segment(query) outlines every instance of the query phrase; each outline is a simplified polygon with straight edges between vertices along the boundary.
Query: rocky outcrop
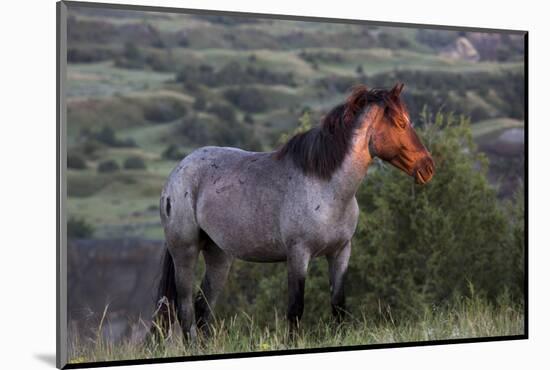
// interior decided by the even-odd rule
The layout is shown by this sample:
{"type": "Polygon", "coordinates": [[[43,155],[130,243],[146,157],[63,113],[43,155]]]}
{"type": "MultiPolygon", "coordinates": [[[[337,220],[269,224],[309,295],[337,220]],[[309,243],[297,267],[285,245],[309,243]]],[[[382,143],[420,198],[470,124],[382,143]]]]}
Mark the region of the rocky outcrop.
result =
{"type": "Polygon", "coordinates": [[[477,50],[469,40],[465,37],[458,37],[453,43],[442,51],[441,54],[443,56],[454,59],[459,59],[469,61],[479,61],[480,57],[477,50]]]}
{"type": "Polygon", "coordinates": [[[97,334],[100,322],[105,312],[101,334],[105,339],[116,341],[123,337],[138,337],[143,334],[154,307],[154,290],[160,274],[160,261],[163,250],[163,241],[121,239],[119,240],[71,240],[68,244],[68,311],[70,335],[77,335],[81,338],[94,338],[97,334]],[[144,320],[143,324],[138,323],[140,318],[144,320]]]}

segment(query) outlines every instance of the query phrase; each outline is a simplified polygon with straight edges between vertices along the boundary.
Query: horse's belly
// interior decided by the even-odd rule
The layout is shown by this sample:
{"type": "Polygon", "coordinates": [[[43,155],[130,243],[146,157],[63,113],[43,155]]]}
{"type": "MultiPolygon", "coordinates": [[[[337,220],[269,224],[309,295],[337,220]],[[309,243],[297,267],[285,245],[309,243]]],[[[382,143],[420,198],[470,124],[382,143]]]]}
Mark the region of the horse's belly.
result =
{"type": "Polygon", "coordinates": [[[286,252],[283,246],[268,238],[250,237],[250,229],[241,229],[235,226],[234,232],[226,233],[205,230],[212,240],[225,252],[236,258],[248,261],[261,262],[273,262],[286,260],[286,252]]]}
{"type": "Polygon", "coordinates": [[[278,237],[275,225],[261,218],[245,217],[247,212],[228,209],[210,215],[199,222],[201,227],[216,244],[220,248],[233,257],[249,261],[268,262],[282,261],[286,260],[286,249],[278,237]]]}

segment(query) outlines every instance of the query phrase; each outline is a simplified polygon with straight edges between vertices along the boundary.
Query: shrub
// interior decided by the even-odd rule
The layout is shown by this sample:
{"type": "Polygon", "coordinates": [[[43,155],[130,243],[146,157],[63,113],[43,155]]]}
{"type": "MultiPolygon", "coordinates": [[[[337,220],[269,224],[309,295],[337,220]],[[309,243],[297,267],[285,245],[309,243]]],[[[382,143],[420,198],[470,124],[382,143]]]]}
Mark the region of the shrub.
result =
{"type": "Polygon", "coordinates": [[[214,114],[221,119],[228,122],[235,122],[236,120],[236,115],[234,110],[231,106],[222,104],[214,104],[207,110],[210,112],[214,114]]]}
{"type": "Polygon", "coordinates": [[[184,141],[188,144],[193,145],[204,145],[208,144],[211,140],[212,131],[208,128],[214,124],[210,122],[210,120],[201,118],[197,115],[189,115],[183,119],[178,129],[179,133],[183,136],[184,141]]]}
{"type": "MultiPolygon", "coordinates": [[[[509,207],[499,202],[494,188],[487,181],[487,158],[476,151],[467,120],[437,114],[434,123],[427,119],[423,129],[416,130],[433,155],[437,168],[434,180],[425,186],[415,185],[411,178],[387,164],[373,164],[370,172],[357,193],[360,210],[358,227],[352,243],[353,249],[347,280],[348,307],[352,315],[361,313],[374,318],[391,314],[391,320],[399,323],[402,319],[413,320],[424,312],[445,307],[457,296],[470,296],[473,287],[479,296],[495,303],[506,294],[516,303],[521,305],[523,297],[523,264],[524,242],[523,195],[519,194],[509,207]]],[[[268,322],[273,316],[273,311],[285,312],[286,272],[284,265],[262,266],[240,263],[236,263],[232,273],[235,278],[229,281],[226,295],[239,310],[245,310],[259,322],[268,322]]],[[[306,313],[304,317],[306,324],[330,317],[328,276],[325,261],[319,258],[312,261],[306,282],[306,313]]],[[[303,117],[297,132],[307,127],[307,117],[303,117]]]]}
{"type": "Polygon", "coordinates": [[[268,109],[268,104],[266,100],[260,90],[256,88],[252,88],[244,87],[246,88],[232,89],[226,90],[224,94],[225,98],[237,107],[247,112],[254,113],[263,112],[268,109]]]}
{"type": "Polygon", "coordinates": [[[95,140],[106,145],[113,147],[135,147],[136,145],[135,141],[131,138],[129,138],[122,140],[116,137],[116,133],[112,128],[108,126],[104,126],[101,130],[94,135],[95,140]]]}
{"type": "Polygon", "coordinates": [[[243,119],[245,123],[249,124],[253,124],[255,122],[253,116],[248,113],[246,113],[243,119]]]}
{"type": "Polygon", "coordinates": [[[70,217],[67,223],[67,234],[68,238],[89,238],[93,236],[94,230],[93,226],[88,223],[83,219],[79,218],[70,217]]]}
{"type": "Polygon", "coordinates": [[[206,101],[203,97],[199,96],[197,97],[196,97],[194,102],[193,105],[193,109],[195,109],[197,111],[203,111],[206,107],[206,101]]]}
{"type": "Polygon", "coordinates": [[[216,119],[206,116],[190,115],[183,119],[181,124],[178,129],[179,134],[183,136],[184,142],[190,146],[214,145],[223,146],[233,146],[248,150],[261,150],[261,144],[255,136],[253,131],[248,128],[245,124],[234,119],[216,119]]]}
{"type": "Polygon", "coordinates": [[[145,64],[145,57],[135,43],[129,42],[125,43],[122,55],[115,59],[115,65],[121,68],[136,69],[140,69],[144,68],[145,64]]]}
{"type": "MultiPolygon", "coordinates": [[[[524,114],[524,75],[522,71],[505,72],[497,74],[486,72],[471,72],[466,75],[447,71],[424,71],[398,70],[369,76],[368,81],[370,86],[391,86],[397,81],[406,81],[407,85],[403,96],[413,120],[417,120],[424,106],[428,105],[437,110],[443,108],[447,111],[453,111],[458,114],[471,115],[476,114],[476,117],[471,117],[474,122],[480,113],[487,115],[479,110],[475,112],[470,111],[471,102],[468,101],[466,92],[472,92],[484,99],[479,104],[488,103],[491,110],[498,116],[522,119],[524,114]],[[491,87],[494,97],[489,98],[487,86],[491,87]]],[[[349,87],[362,82],[360,76],[329,76],[317,80],[316,84],[318,88],[328,92],[346,93],[349,87]]]]}
{"type": "Polygon", "coordinates": [[[416,36],[417,41],[436,49],[439,49],[449,45],[456,40],[459,35],[456,31],[435,30],[423,29],[419,29],[416,36]]]}
{"type": "Polygon", "coordinates": [[[78,154],[68,154],[67,159],[67,167],[71,169],[75,169],[79,170],[86,169],[87,167],[86,162],[83,157],[78,154]]]}
{"type": "Polygon", "coordinates": [[[141,157],[136,156],[132,156],[127,158],[124,163],[124,168],[127,169],[131,170],[138,169],[146,169],[146,165],[144,161],[141,157]]]}
{"type": "Polygon", "coordinates": [[[180,103],[175,101],[171,101],[159,100],[148,105],[144,110],[144,118],[151,122],[160,123],[164,123],[172,121],[185,115],[186,113],[186,109],[184,105],[180,103]]]}
{"type": "Polygon", "coordinates": [[[70,47],[67,51],[67,61],[70,63],[92,63],[111,59],[115,56],[114,52],[108,49],[94,48],[88,47],[78,48],[70,47]]]}
{"type": "Polygon", "coordinates": [[[107,160],[100,163],[99,164],[97,170],[101,173],[110,173],[118,171],[120,168],[117,162],[113,160],[107,160]]]}
{"type": "Polygon", "coordinates": [[[181,160],[186,154],[182,151],[181,151],[177,145],[173,144],[170,144],[162,153],[162,158],[169,160],[181,160]]]}
{"type": "Polygon", "coordinates": [[[125,42],[123,54],[126,58],[134,60],[139,59],[143,56],[142,55],[139,48],[132,42],[127,42],[126,44],[125,42]]]}
{"type": "Polygon", "coordinates": [[[153,53],[147,56],[145,62],[152,70],[160,72],[166,72],[173,71],[175,67],[175,63],[172,56],[168,52],[162,53],[153,53]]]}
{"type": "Polygon", "coordinates": [[[187,84],[192,83],[198,83],[212,87],[233,85],[254,84],[280,84],[292,86],[296,85],[293,73],[288,73],[274,72],[262,67],[256,67],[252,65],[244,66],[236,62],[229,62],[217,71],[211,65],[202,65],[198,67],[192,66],[187,66],[176,75],[176,81],[187,84]]]}
{"type": "Polygon", "coordinates": [[[503,207],[498,200],[496,191],[487,180],[488,159],[477,151],[471,135],[468,121],[438,114],[433,123],[428,122],[424,130],[419,130],[423,141],[429,148],[436,164],[437,170],[432,182],[423,187],[412,184],[410,179],[399,171],[383,166],[377,166],[358,193],[362,214],[354,241],[357,247],[355,258],[351,261],[350,279],[355,281],[356,303],[376,310],[379,305],[391,307],[392,312],[413,313],[424,304],[441,305],[450,300],[454,294],[467,295],[471,284],[481,294],[494,301],[506,291],[523,290],[508,280],[515,262],[509,234],[510,226],[503,207]]]}
{"type": "Polygon", "coordinates": [[[476,106],[471,110],[470,115],[471,120],[474,122],[480,121],[489,118],[490,116],[489,112],[487,112],[487,109],[481,106],[476,106]]]}

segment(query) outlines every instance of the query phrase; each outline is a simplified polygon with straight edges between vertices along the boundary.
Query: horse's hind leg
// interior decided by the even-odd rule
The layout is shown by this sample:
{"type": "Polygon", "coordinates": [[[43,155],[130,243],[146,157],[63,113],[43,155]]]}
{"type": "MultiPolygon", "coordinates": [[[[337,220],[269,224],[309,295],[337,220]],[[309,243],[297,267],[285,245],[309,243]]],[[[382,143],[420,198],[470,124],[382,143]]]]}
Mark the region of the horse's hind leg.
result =
{"type": "Polygon", "coordinates": [[[329,267],[329,276],[331,292],[331,298],[332,312],[337,321],[341,322],[344,317],[346,311],[345,302],[344,284],[346,271],[347,271],[351,250],[351,243],[349,240],[344,247],[332,255],[327,256],[327,259],[329,267]]]}
{"type": "Polygon", "coordinates": [[[205,335],[209,334],[208,324],[213,314],[213,309],[226,281],[232,262],[232,257],[228,255],[222,250],[209,238],[208,238],[202,251],[205,261],[205,273],[200,290],[197,294],[195,302],[195,310],[196,320],[198,328],[202,330],[205,335]]]}
{"type": "Polygon", "coordinates": [[[182,330],[185,339],[195,340],[196,336],[196,326],[194,322],[193,291],[195,268],[198,257],[199,247],[198,243],[180,244],[176,246],[168,246],[173,259],[175,272],[175,282],[177,294],[177,314],[182,330]]]}

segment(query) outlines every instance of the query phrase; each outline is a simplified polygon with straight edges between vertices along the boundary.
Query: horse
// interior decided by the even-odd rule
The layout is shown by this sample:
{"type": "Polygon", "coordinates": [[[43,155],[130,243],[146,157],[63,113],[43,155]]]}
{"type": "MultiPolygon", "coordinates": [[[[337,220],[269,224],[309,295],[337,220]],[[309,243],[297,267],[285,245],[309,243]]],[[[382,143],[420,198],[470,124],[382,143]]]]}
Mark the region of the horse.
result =
{"type": "Polygon", "coordinates": [[[170,315],[174,310],[185,337],[195,339],[199,331],[207,333],[215,304],[227,278],[233,259],[257,262],[285,262],[288,270],[288,298],[287,319],[291,328],[297,327],[304,311],[304,287],[309,262],[314,258],[324,256],[328,262],[332,313],[339,321],[346,312],[344,282],[351,251],[351,241],[358,222],[359,208],[355,195],[373,158],[377,157],[391,164],[412,177],[419,184],[425,184],[434,176],[435,168],[431,155],[420,140],[411,124],[407,109],[400,97],[404,84],[398,83],[391,89],[370,89],[364,85],[355,86],[344,102],[333,108],[322,120],[319,126],[293,136],[281,148],[271,152],[250,152],[235,148],[210,146],[197,149],[183,159],[169,175],[160,196],[160,215],[165,237],[165,250],[157,300],[158,306],[152,331],[167,330],[170,315]],[[194,274],[200,252],[204,256],[205,272],[199,291],[193,300],[194,274]]]}

